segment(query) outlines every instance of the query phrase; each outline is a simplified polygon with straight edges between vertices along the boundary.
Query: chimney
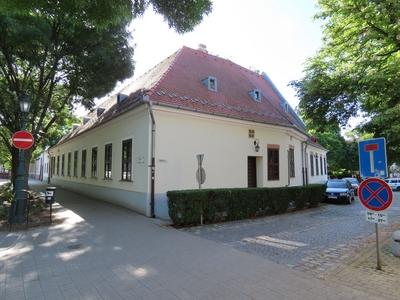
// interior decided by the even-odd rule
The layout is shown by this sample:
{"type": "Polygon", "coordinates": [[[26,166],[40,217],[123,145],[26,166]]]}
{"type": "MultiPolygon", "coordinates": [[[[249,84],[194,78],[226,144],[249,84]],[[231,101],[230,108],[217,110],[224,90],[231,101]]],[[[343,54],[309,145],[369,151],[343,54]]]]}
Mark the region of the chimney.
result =
{"type": "Polygon", "coordinates": [[[207,48],[205,44],[200,43],[198,46],[198,50],[199,50],[205,53],[208,53],[207,48]]]}
{"type": "Polygon", "coordinates": [[[97,117],[101,116],[102,114],[105,110],[105,108],[99,107],[97,109],[97,117]]]}

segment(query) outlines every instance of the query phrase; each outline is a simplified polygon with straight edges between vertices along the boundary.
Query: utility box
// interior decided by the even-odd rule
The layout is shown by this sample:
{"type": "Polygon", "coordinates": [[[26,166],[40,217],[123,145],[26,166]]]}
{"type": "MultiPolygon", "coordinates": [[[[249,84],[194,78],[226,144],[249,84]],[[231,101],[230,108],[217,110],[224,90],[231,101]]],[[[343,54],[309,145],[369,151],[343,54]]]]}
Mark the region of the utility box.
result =
{"type": "Polygon", "coordinates": [[[392,254],[397,257],[400,257],[400,230],[396,231],[392,234],[392,244],[391,246],[392,254]]]}
{"type": "Polygon", "coordinates": [[[53,204],[55,200],[55,193],[56,187],[48,187],[46,188],[45,199],[45,203],[48,204],[53,204]]]}

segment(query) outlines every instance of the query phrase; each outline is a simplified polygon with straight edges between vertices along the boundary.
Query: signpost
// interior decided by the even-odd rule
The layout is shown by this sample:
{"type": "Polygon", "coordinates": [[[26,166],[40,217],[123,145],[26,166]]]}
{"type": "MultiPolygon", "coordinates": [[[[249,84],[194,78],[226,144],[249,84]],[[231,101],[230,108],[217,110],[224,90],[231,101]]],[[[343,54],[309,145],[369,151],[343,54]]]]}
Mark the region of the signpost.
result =
{"type": "Polygon", "coordinates": [[[366,214],[366,220],[375,224],[376,239],[377,259],[377,269],[380,270],[382,269],[380,260],[379,239],[378,224],[388,224],[388,219],[387,214],[383,211],[389,208],[392,203],[393,199],[393,194],[392,190],[388,184],[384,180],[377,178],[368,178],[361,183],[359,187],[359,199],[361,204],[367,209],[366,214]]]}
{"type": "MultiPolygon", "coordinates": [[[[196,172],[196,179],[199,185],[199,189],[201,189],[206,179],[206,175],[205,171],[202,166],[203,161],[204,157],[204,154],[197,154],[196,156],[198,163],[198,168],[196,172]]],[[[201,210],[200,220],[200,224],[203,225],[203,207],[201,210]]]]}
{"type": "Polygon", "coordinates": [[[27,131],[21,130],[23,131],[18,131],[13,134],[12,137],[12,144],[15,148],[19,149],[24,150],[30,149],[33,145],[34,143],[34,139],[32,135],[32,134],[27,131]]]}
{"type": "Polygon", "coordinates": [[[385,138],[374,138],[376,139],[365,140],[359,142],[359,157],[360,175],[362,178],[377,177],[383,178],[388,177],[387,161],[386,152],[386,145],[385,138]]]}

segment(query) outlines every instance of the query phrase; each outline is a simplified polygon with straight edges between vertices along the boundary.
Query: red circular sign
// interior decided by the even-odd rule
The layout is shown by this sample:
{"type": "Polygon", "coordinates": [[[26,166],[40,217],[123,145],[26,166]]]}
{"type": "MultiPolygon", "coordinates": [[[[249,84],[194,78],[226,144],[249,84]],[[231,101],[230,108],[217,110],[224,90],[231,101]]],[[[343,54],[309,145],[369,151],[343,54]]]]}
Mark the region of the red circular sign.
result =
{"type": "Polygon", "coordinates": [[[388,208],[392,203],[393,198],[393,194],[392,190],[388,184],[384,180],[377,178],[368,178],[361,183],[358,190],[359,198],[362,205],[368,209],[375,211],[382,211],[388,208]]]}
{"type": "Polygon", "coordinates": [[[12,136],[12,142],[13,146],[19,149],[25,150],[30,148],[32,147],[34,143],[34,139],[31,133],[30,133],[26,131],[17,131],[19,132],[15,132],[12,136]]]}

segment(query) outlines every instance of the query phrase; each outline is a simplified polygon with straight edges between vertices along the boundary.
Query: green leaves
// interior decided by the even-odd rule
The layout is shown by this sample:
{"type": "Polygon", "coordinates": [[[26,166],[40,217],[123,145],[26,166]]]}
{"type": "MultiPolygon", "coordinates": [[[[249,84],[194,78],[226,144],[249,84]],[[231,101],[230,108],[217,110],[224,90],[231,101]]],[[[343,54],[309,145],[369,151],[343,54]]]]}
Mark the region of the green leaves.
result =
{"type": "MultiPolygon", "coordinates": [[[[69,126],[68,121],[73,119],[71,111],[74,104],[80,104],[87,108],[92,108],[94,97],[101,97],[113,90],[117,82],[132,76],[134,70],[132,38],[127,28],[132,18],[143,14],[148,7],[163,15],[170,26],[180,33],[192,30],[211,9],[211,0],[177,0],[173,1],[151,0],[64,0],[60,1],[38,0],[21,0],[17,1],[4,0],[0,4],[0,135],[4,148],[11,152],[8,141],[12,133],[20,129],[22,116],[19,110],[18,98],[25,92],[32,98],[32,105],[27,122],[27,129],[31,131],[39,146],[53,145],[69,126]]],[[[13,152],[13,168],[18,159],[13,152]]]]}
{"type": "Polygon", "coordinates": [[[391,117],[393,115],[390,111],[400,103],[400,91],[398,87],[400,83],[400,2],[395,0],[381,1],[353,0],[318,0],[320,11],[316,17],[323,20],[324,37],[322,49],[307,62],[304,78],[291,84],[295,87],[300,98],[300,111],[304,118],[316,128],[323,130],[331,125],[345,126],[350,118],[356,116],[368,116],[367,124],[361,128],[365,130],[371,130],[377,136],[385,136],[390,145],[394,145],[391,141],[400,140],[400,134],[394,134],[392,128],[400,124],[399,120],[391,117]]]}

